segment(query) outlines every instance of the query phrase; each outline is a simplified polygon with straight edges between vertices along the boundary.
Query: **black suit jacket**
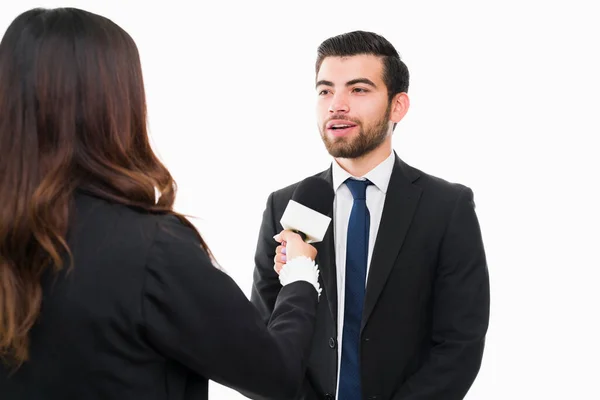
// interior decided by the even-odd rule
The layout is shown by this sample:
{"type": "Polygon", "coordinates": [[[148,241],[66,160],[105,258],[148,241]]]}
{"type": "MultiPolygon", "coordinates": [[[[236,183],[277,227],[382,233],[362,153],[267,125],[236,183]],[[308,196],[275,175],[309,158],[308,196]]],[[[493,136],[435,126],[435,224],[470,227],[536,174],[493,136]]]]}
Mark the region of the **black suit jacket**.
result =
{"type": "MultiPolygon", "coordinates": [[[[480,369],[489,316],[489,281],[485,255],[471,190],[463,185],[450,183],[412,168],[396,156],[372,257],[366,290],[361,332],[360,351],[363,400],[446,400],[463,399],[480,369]]],[[[319,251],[317,259],[321,273],[321,284],[324,289],[317,313],[317,323],[305,383],[299,398],[309,400],[334,398],[337,381],[337,290],[332,222],[322,242],[316,245],[319,251]]],[[[273,313],[276,297],[280,290],[273,267],[275,247],[270,238],[281,229],[279,221],[298,183],[270,194],[264,214],[255,259],[254,281],[251,300],[261,312],[265,323],[273,313]]],[[[330,168],[319,175],[331,182],[332,177],[330,168]]]]}
{"type": "Polygon", "coordinates": [[[5,400],[162,400],[207,399],[209,378],[250,395],[270,396],[274,398],[293,398],[302,381],[313,330],[318,299],[314,287],[306,282],[292,283],[283,288],[276,302],[272,318],[267,328],[252,304],[229,276],[213,266],[193,232],[175,217],[152,215],[108,202],[87,194],[78,193],[75,198],[75,211],[67,240],[73,254],[74,267],[70,273],[48,274],[43,281],[43,301],[40,318],[31,332],[31,359],[13,374],[7,366],[0,364],[0,399],[5,400]]]}

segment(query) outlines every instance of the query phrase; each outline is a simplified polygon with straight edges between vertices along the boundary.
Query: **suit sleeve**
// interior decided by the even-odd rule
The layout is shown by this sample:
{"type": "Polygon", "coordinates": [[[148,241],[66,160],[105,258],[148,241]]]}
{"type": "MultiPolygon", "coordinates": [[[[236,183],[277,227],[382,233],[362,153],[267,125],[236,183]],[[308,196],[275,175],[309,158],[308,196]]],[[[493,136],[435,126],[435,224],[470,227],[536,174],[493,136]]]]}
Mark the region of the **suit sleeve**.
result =
{"type": "Polygon", "coordinates": [[[305,361],[313,331],[318,298],[315,288],[308,282],[295,282],[285,286],[274,300],[273,313],[269,326],[265,325],[257,311],[233,280],[227,275],[213,266],[192,229],[170,218],[166,224],[160,224],[148,258],[146,277],[142,299],[142,317],[147,338],[153,347],[167,359],[175,360],[197,374],[242,392],[246,395],[267,396],[280,399],[294,398],[302,382],[305,361]]]}
{"type": "Polygon", "coordinates": [[[273,270],[274,264],[274,260],[277,244],[272,237],[280,231],[276,229],[273,212],[273,192],[268,198],[266,207],[264,211],[255,254],[255,268],[253,274],[253,285],[251,291],[251,301],[257,309],[266,325],[270,319],[273,312],[276,299],[282,287],[279,281],[277,273],[273,270]]]}
{"type": "Polygon", "coordinates": [[[428,360],[422,368],[409,378],[394,396],[393,400],[456,400],[463,399],[473,382],[480,368],[484,347],[484,341],[488,326],[490,296],[488,270],[480,228],[476,215],[472,190],[465,187],[458,197],[441,245],[438,266],[433,293],[432,349],[428,360]]]}
{"type": "MultiPolygon", "coordinates": [[[[273,270],[274,262],[274,258],[277,244],[272,237],[283,229],[275,220],[274,194],[272,192],[268,198],[259,233],[255,255],[255,267],[253,275],[253,285],[251,291],[251,301],[258,311],[264,323],[268,324],[274,314],[274,310],[277,298],[279,293],[282,289],[277,273],[273,270]]],[[[300,392],[305,395],[315,392],[305,375],[302,388],[300,392]]],[[[265,397],[269,399],[279,399],[275,397],[265,397]]]]}

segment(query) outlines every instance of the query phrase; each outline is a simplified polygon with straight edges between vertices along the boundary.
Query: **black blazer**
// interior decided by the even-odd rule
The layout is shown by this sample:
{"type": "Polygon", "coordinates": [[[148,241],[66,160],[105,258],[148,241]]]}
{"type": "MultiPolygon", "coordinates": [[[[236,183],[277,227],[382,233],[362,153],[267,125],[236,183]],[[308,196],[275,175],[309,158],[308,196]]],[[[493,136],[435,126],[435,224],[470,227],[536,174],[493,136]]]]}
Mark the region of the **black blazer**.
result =
{"type": "Polygon", "coordinates": [[[278,398],[292,398],[301,384],[313,329],[318,299],[314,287],[306,282],[291,283],[282,289],[270,322],[267,328],[254,306],[230,277],[213,266],[190,228],[184,226],[176,217],[152,215],[108,202],[79,192],[74,199],[76,209],[67,239],[75,260],[72,272],[46,276],[43,282],[43,301],[40,318],[31,332],[31,359],[15,372],[0,363],[0,399],[5,400],[162,400],[207,399],[209,378],[245,393],[278,398]]]}
{"type": "MultiPolygon", "coordinates": [[[[463,399],[480,369],[489,316],[489,278],[480,229],[475,212],[472,191],[463,185],[450,183],[429,175],[409,166],[396,156],[369,271],[362,322],[360,351],[363,400],[446,400],[463,399]]],[[[333,221],[322,242],[316,245],[319,251],[317,259],[321,273],[322,296],[317,313],[317,324],[305,382],[300,400],[334,399],[337,381],[337,292],[333,230],[333,221]]],[[[251,299],[260,311],[266,323],[274,311],[276,297],[280,290],[272,267],[276,244],[269,239],[281,228],[279,221],[297,183],[270,194],[264,214],[255,257],[256,264],[251,299]]],[[[332,177],[330,168],[319,175],[331,182],[332,177]]]]}

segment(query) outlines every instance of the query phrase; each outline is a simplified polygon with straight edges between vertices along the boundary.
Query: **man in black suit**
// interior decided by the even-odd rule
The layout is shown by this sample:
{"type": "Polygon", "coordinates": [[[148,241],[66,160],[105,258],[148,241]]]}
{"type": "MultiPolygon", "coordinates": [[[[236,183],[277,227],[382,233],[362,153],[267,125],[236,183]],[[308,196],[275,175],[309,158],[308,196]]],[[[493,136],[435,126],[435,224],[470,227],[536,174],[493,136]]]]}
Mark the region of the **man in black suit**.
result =
{"type": "MultiPolygon", "coordinates": [[[[407,68],[392,45],[384,37],[361,30],[326,39],[319,48],[316,67],[317,115],[322,139],[334,160],[330,168],[318,174],[332,184],[335,194],[331,225],[322,242],[316,245],[323,289],[306,377],[299,399],[376,400],[451,400],[464,398],[480,369],[489,317],[489,281],[485,253],[471,189],[427,174],[404,163],[392,149],[392,132],[409,108],[407,68]]],[[[297,183],[270,194],[264,214],[255,257],[256,264],[251,299],[266,321],[270,318],[280,287],[276,272],[285,262],[284,248],[273,241],[272,236],[282,229],[279,222],[297,183]]]]}

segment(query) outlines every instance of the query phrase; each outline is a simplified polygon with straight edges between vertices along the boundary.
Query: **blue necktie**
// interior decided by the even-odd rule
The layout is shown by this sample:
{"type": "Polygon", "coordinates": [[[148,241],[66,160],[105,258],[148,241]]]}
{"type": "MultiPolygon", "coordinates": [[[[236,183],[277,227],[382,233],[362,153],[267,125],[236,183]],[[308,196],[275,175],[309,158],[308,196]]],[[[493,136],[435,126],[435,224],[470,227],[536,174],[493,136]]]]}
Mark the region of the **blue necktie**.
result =
{"type": "Polygon", "coordinates": [[[367,180],[362,181],[350,178],[345,182],[353,196],[354,200],[349,220],[347,238],[344,319],[343,329],[339,390],[338,400],[362,400],[359,348],[359,340],[365,290],[369,236],[370,216],[366,204],[366,187],[372,183],[367,180]]]}

